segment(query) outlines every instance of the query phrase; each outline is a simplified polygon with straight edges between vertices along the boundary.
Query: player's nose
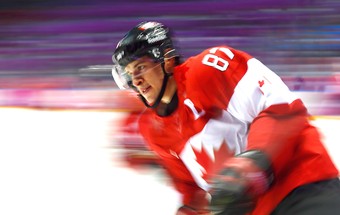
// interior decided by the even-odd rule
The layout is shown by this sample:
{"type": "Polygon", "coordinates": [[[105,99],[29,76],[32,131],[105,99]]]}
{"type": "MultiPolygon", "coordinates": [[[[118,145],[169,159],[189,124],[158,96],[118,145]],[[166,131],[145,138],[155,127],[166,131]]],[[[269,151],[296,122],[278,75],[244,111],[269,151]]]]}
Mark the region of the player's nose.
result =
{"type": "Polygon", "coordinates": [[[143,80],[141,76],[133,76],[132,79],[132,84],[137,87],[141,85],[143,82],[143,80]]]}

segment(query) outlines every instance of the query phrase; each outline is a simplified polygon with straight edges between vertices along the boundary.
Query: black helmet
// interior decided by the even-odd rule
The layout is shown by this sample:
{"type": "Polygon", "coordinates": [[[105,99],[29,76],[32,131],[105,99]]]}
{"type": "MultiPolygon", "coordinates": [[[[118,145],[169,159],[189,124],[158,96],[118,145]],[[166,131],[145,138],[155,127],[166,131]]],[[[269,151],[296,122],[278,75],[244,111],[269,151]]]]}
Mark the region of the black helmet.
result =
{"type": "Polygon", "coordinates": [[[139,58],[144,56],[148,56],[156,62],[162,63],[164,60],[164,56],[166,53],[167,57],[174,57],[178,56],[172,42],[170,33],[169,28],[160,23],[156,22],[142,22],[130,30],[117,45],[112,58],[114,65],[112,72],[114,78],[117,85],[122,89],[133,88],[131,78],[125,72],[125,66],[131,62],[139,58]],[[171,50],[164,54],[164,51],[169,48],[171,50]]]}

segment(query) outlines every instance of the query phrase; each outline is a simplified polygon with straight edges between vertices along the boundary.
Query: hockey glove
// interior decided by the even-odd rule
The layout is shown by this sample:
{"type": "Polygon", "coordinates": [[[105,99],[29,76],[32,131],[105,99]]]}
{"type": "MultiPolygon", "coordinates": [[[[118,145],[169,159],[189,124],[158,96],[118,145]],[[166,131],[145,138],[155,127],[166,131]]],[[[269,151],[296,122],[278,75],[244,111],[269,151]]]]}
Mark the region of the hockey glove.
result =
{"type": "Polygon", "coordinates": [[[257,150],[251,150],[240,154],[226,161],[221,172],[213,178],[210,191],[211,197],[211,202],[210,207],[214,214],[225,215],[243,215],[252,211],[255,206],[257,198],[268,190],[272,182],[273,175],[270,162],[266,155],[262,152],[257,150]]]}

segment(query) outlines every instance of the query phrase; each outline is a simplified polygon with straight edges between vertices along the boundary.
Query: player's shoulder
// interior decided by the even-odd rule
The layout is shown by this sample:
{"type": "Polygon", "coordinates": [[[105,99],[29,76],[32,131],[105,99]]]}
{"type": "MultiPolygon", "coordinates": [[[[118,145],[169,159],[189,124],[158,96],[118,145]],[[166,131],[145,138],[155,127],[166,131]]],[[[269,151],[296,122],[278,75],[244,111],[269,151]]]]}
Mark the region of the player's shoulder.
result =
{"type": "Polygon", "coordinates": [[[195,76],[195,78],[211,76],[216,76],[216,72],[218,73],[222,72],[223,73],[228,71],[232,72],[237,68],[240,63],[245,63],[252,57],[246,53],[228,46],[217,46],[215,47],[207,48],[198,54],[187,59],[182,67],[186,70],[187,77],[195,76]]]}
{"type": "Polygon", "coordinates": [[[215,69],[223,71],[227,69],[229,64],[232,63],[236,64],[239,62],[245,62],[254,57],[245,52],[225,45],[220,45],[222,46],[217,46],[208,48],[204,50],[198,54],[189,58],[188,59],[186,63],[188,68],[189,67],[193,67],[196,71],[199,67],[201,69],[205,68],[206,69],[215,69]]]}
{"type": "Polygon", "coordinates": [[[240,57],[248,58],[248,59],[253,57],[249,55],[249,54],[241,50],[229,46],[223,45],[219,45],[221,46],[216,46],[208,48],[204,50],[195,57],[202,58],[203,58],[207,55],[213,55],[227,60],[229,59],[233,59],[235,56],[240,57]]]}

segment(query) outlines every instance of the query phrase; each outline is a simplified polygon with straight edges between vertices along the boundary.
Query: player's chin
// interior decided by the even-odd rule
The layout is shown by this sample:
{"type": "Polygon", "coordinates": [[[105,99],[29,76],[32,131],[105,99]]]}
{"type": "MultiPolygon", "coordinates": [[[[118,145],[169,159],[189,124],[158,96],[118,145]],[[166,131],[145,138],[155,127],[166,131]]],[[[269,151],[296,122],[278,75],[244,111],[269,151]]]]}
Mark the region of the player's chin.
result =
{"type": "Polygon", "coordinates": [[[151,96],[143,96],[149,105],[153,105],[155,102],[156,100],[157,99],[151,96]]]}

